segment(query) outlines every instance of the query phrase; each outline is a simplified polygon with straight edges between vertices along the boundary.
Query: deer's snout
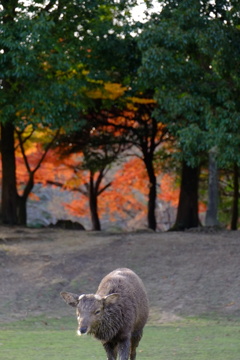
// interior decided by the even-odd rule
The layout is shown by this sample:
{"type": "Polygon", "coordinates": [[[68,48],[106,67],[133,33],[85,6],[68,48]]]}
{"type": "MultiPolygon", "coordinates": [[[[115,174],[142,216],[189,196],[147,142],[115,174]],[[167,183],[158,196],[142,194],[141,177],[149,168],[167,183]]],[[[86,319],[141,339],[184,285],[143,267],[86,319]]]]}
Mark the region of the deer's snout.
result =
{"type": "Polygon", "coordinates": [[[87,329],[88,329],[85,325],[84,327],[80,327],[80,331],[82,335],[83,334],[87,333],[87,329]]]}
{"type": "Polygon", "coordinates": [[[88,327],[87,326],[83,326],[79,328],[77,332],[79,334],[77,335],[82,335],[87,333],[88,327]]]}

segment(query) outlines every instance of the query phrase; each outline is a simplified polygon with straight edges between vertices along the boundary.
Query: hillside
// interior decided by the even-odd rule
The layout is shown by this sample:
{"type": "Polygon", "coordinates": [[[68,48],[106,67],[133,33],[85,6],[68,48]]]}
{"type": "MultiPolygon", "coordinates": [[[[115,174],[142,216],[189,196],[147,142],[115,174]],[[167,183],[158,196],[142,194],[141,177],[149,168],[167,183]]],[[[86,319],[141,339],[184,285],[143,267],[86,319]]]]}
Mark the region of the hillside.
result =
{"type": "Polygon", "coordinates": [[[240,248],[240,232],[223,231],[214,233],[190,232],[175,232],[159,233],[145,232],[125,233],[87,232],[74,230],[44,229],[32,229],[0,227],[0,321],[8,321],[24,318],[29,315],[64,316],[73,314],[72,308],[66,306],[59,296],[59,292],[64,289],[74,292],[85,293],[94,292],[103,275],[118,267],[129,267],[138,273],[145,283],[149,296],[151,308],[150,323],[164,322],[187,316],[204,315],[211,313],[231,319],[240,318],[240,274],[239,270],[240,248]]]}

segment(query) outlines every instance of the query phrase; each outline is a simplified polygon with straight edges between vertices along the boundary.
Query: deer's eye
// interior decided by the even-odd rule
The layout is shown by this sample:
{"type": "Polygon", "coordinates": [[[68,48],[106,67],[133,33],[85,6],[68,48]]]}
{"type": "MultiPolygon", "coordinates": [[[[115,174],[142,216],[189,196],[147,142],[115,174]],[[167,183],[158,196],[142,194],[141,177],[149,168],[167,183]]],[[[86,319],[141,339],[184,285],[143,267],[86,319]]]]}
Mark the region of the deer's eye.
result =
{"type": "Polygon", "coordinates": [[[101,311],[99,310],[101,309],[99,309],[95,311],[95,315],[99,315],[101,311]]]}

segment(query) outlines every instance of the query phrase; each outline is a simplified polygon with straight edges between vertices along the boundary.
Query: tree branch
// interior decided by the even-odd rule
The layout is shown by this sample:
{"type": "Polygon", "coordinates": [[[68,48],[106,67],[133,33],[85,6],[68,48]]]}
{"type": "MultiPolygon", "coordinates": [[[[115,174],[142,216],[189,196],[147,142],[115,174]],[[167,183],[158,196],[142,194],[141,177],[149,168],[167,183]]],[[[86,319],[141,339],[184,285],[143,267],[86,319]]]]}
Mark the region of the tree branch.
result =
{"type": "Polygon", "coordinates": [[[56,133],[53,138],[48,144],[46,147],[46,148],[42,156],[34,170],[32,170],[34,174],[38,169],[39,169],[47,154],[50,149],[57,138],[60,132],[60,130],[59,128],[56,132],[56,133]]]}
{"type": "Polygon", "coordinates": [[[103,188],[102,188],[98,191],[98,195],[102,194],[106,189],[112,185],[112,182],[107,183],[103,188]]]}
{"type": "MultiPolygon", "coordinates": [[[[55,181],[47,180],[46,184],[51,185],[59,187],[63,189],[66,189],[66,186],[62,183],[55,181]]],[[[88,191],[82,190],[84,189],[73,187],[75,188],[71,188],[71,191],[78,192],[79,192],[83,195],[88,198],[88,191]]]]}
{"type": "Polygon", "coordinates": [[[15,150],[19,147],[17,146],[20,146],[20,139],[19,137],[21,137],[21,142],[23,146],[26,141],[27,143],[27,140],[29,140],[33,134],[35,130],[33,128],[30,134],[23,139],[22,140],[22,135],[24,131],[25,130],[21,131],[20,131],[16,129],[15,130],[18,136],[19,141],[19,144],[16,145],[15,150]]]}
{"type": "Polygon", "coordinates": [[[19,141],[19,144],[21,151],[24,161],[25,165],[27,169],[28,173],[31,173],[31,169],[26,155],[25,150],[23,145],[24,143],[22,139],[22,138],[21,134],[22,135],[20,131],[16,131],[19,141]]]}

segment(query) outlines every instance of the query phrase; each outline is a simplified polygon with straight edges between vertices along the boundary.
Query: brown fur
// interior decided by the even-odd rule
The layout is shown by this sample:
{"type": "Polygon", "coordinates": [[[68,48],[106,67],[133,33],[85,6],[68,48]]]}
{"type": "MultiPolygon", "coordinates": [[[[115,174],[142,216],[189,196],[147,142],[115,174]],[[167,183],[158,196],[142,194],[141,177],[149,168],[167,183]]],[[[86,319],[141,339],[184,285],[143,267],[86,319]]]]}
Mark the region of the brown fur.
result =
{"type": "Polygon", "coordinates": [[[122,268],[114,271],[104,277],[99,286],[96,294],[79,295],[66,292],[62,292],[61,295],[66,302],[77,309],[78,325],[78,334],[87,333],[91,334],[101,341],[106,351],[108,360],[116,360],[119,353],[119,360],[128,360],[130,355],[130,360],[136,360],[136,349],[142,336],[143,328],[147,322],[149,308],[146,292],[143,284],[140,278],[132,271],[126,268],[122,268]]]}

